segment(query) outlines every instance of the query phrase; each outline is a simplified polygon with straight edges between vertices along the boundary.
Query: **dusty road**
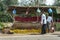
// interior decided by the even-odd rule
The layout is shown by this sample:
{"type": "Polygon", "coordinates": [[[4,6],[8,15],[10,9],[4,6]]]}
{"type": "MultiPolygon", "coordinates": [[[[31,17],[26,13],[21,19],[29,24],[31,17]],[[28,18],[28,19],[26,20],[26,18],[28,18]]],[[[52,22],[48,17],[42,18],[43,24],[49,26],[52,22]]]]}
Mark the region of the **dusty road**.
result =
{"type": "Polygon", "coordinates": [[[60,39],[59,35],[46,34],[42,35],[26,35],[16,34],[12,35],[14,34],[10,35],[12,34],[2,34],[4,35],[0,35],[0,40],[60,40],[60,39]]]}

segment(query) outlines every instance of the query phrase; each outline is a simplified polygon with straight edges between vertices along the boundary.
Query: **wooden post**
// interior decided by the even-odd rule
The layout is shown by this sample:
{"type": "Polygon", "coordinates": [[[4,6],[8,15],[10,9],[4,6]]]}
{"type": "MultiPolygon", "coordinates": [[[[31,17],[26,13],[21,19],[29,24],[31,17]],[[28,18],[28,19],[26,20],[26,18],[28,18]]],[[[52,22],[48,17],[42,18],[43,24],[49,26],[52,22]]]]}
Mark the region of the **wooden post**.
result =
{"type": "MultiPolygon", "coordinates": [[[[53,11],[52,13],[52,19],[53,17],[53,11]]],[[[53,23],[52,22],[52,24],[53,24],[53,23]]]]}
{"type": "MultiPolygon", "coordinates": [[[[38,0],[37,1],[37,7],[39,7],[39,3],[38,0]]],[[[39,19],[38,16],[38,12],[37,14],[37,23],[39,19]]]]}
{"type": "Polygon", "coordinates": [[[37,23],[39,19],[38,17],[38,14],[36,14],[37,16],[37,23]]]}

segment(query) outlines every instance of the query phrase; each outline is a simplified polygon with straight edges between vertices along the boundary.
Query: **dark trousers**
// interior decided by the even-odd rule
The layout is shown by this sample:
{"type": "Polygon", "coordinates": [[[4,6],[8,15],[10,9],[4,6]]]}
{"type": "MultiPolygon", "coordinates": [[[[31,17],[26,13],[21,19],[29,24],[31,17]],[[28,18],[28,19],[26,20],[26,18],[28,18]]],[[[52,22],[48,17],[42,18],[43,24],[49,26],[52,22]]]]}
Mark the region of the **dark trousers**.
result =
{"type": "Polygon", "coordinates": [[[42,26],[42,30],[41,34],[45,34],[46,32],[46,24],[43,24],[42,26]]]}
{"type": "Polygon", "coordinates": [[[49,22],[47,22],[47,26],[48,32],[50,31],[49,22]]]}

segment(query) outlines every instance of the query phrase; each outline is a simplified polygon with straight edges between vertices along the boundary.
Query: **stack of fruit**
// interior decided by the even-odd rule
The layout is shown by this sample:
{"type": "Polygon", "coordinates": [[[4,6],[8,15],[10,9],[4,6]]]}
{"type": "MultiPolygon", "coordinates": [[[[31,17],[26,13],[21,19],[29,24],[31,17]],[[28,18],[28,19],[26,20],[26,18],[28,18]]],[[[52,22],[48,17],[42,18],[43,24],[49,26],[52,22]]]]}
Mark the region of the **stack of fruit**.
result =
{"type": "Polygon", "coordinates": [[[12,30],[9,31],[20,34],[37,34],[41,33],[41,29],[22,29],[24,30],[20,29],[16,29],[12,30]]]}

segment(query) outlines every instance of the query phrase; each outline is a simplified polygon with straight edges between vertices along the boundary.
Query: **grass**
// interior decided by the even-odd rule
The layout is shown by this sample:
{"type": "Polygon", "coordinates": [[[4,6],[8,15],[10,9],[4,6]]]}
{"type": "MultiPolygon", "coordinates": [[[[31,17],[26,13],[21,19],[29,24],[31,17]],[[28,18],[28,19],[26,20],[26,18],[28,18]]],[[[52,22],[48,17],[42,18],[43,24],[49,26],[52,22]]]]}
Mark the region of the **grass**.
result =
{"type": "Polygon", "coordinates": [[[60,22],[57,22],[56,25],[56,31],[60,31],[60,22]]]}

